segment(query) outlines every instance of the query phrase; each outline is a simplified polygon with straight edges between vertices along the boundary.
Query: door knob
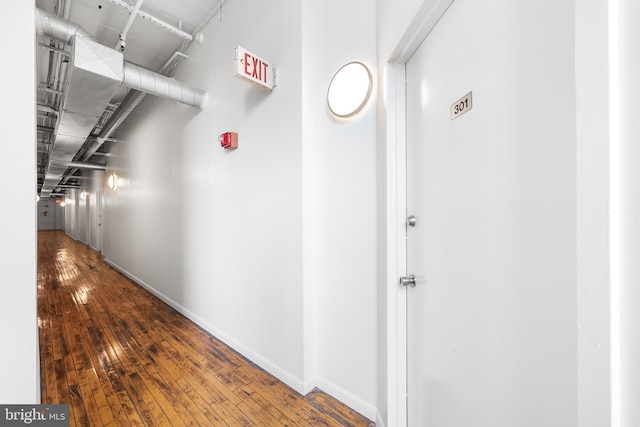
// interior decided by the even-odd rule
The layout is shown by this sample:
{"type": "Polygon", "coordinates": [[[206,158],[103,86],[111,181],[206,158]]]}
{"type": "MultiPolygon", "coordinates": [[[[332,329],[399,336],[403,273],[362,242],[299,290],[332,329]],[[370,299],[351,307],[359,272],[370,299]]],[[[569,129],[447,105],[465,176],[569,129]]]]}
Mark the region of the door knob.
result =
{"type": "Polygon", "coordinates": [[[409,217],[408,215],[406,222],[408,226],[415,227],[417,223],[417,217],[416,219],[415,215],[410,215],[409,217]]]}
{"type": "Polygon", "coordinates": [[[400,277],[399,281],[402,286],[408,286],[415,287],[416,285],[416,280],[415,276],[412,274],[408,276],[406,276],[400,277]]]}

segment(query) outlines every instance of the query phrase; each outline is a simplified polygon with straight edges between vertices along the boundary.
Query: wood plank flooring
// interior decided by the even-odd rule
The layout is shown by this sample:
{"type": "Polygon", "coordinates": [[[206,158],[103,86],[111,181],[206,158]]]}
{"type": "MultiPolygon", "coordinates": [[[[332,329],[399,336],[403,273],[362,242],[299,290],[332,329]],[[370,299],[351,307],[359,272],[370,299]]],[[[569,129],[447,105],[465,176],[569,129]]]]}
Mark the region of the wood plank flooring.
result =
{"type": "Polygon", "coordinates": [[[70,426],[177,426],[186,425],[209,426],[374,426],[372,422],[319,390],[304,397],[251,363],[148,292],[103,262],[101,255],[59,231],[38,232],[38,318],[40,343],[42,403],[70,403],[70,426]]]}

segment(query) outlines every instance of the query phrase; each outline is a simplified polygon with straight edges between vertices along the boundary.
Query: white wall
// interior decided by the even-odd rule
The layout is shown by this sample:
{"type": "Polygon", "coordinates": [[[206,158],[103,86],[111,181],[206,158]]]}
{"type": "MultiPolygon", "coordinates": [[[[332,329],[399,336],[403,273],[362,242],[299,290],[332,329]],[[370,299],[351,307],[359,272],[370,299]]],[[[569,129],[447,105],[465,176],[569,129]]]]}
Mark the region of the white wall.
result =
{"type": "Polygon", "coordinates": [[[67,196],[65,198],[66,202],[65,211],[65,225],[64,229],[66,234],[75,239],[78,239],[78,235],[79,223],[77,212],[78,212],[78,206],[79,192],[75,189],[71,189],[67,192],[67,196]]]}
{"type": "Polygon", "coordinates": [[[89,215],[90,197],[85,196],[83,200],[82,193],[87,193],[83,190],[76,190],[78,194],[78,198],[76,200],[76,205],[77,209],[76,213],[78,221],[79,226],[77,239],[86,245],[88,245],[89,223],[89,215]]]}
{"type": "Polygon", "coordinates": [[[315,314],[315,362],[315,370],[308,373],[317,377],[323,389],[373,418],[376,404],[376,196],[376,174],[375,95],[364,110],[351,120],[337,120],[331,116],[326,105],[327,88],[332,76],[342,65],[355,60],[365,63],[377,78],[375,48],[375,9],[370,2],[362,0],[346,2],[335,0],[327,2],[302,2],[303,57],[303,122],[305,222],[305,286],[313,295],[304,308],[315,314]]]}
{"type": "Polygon", "coordinates": [[[578,178],[577,199],[577,221],[578,325],[578,408],[579,426],[607,426],[611,418],[610,386],[610,270],[609,197],[610,193],[609,158],[608,48],[607,2],[576,1],[576,58],[577,150],[577,174],[578,178]]]}
{"type": "Polygon", "coordinates": [[[100,197],[105,185],[105,173],[102,171],[92,171],[84,175],[90,179],[86,180],[86,184],[80,188],[69,189],[65,198],[67,204],[64,208],[64,230],[67,235],[91,247],[95,250],[99,250],[98,245],[99,221],[97,207],[98,209],[98,202],[97,197],[100,197]],[[86,192],[85,199],[82,199],[82,192],[86,192]]]}
{"type": "Polygon", "coordinates": [[[299,389],[303,384],[302,313],[302,222],[300,8],[297,2],[283,1],[273,3],[233,1],[223,8],[223,21],[214,18],[205,29],[206,43],[202,46],[193,44],[175,77],[209,92],[208,106],[202,111],[168,101],[149,97],[129,120],[129,128],[120,134],[127,142],[118,146],[110,168],[131,183],[115,193],[105,190],[105,238],[103,250],[108,260],[171,301],[180,309],[216,335],[299,389]],[[240,45],[275,64],[280,73],[278,86],[271,94],[234,76],[234,48],[240,45]],[[240,148],[228,153],[219,146],[217,136],[226,131],[238,131],[240,148]],[[252,13],[246,14],[247,4],[251,4],[252,13]]]}
{"type": "Polygon", "coordinates": [[[114,193],[105,188],[104,254],[108,260],[250,358],[303,393],[318,385],[371,418],[375,417],[376,379],[375,234],[375,110],[371,107],[349,124],[330,119],[325,104],[326,89],[333,73],[348,60],[363,60],[375,69],[375,10],[365,2],[307,5],[285,0],[267,3],[247,0],[230,2],[223,7],[223,21],[214,18],[205,29],[206,42],[202,47],[194,43],[174,77],[209,92],[208,104],[202,111],[149,96],[123,127],[117,136],[127,142],[116,146],[107,175],[113,171],[131,183],[114,193]],[[233,51],[238,44],[273,63],[278,70],[278,86],[270,93],[233,76],[233,51]],[[239,148],[231,153],[220,148],[216,136],[225,131],[239,132],[239,148]],[[361,29],[356,38],[348,28],[349,21],[361,29]]]}
{"type": "Polygon", "coordinates": [[[96,170],[91,172],[91,186],[88,190],[90,193],[88,219],[88,239],[87,244],[93,248],[94,250],[101,251],[101,235],[102,212],[99,210],[101,205],[99,199],[102,199],[105,185],[105,172],[96,170]]]}
{"type": "Polygon", "coordinates": [[[182,260],[184,271],[182,281],[188,289],[184,301],[190,309],[202,317],[216,334],[296,388],[301,389],[303,376],[302,253],[302,202],[301,81],[300,3],[282,0],[276,2],[242,1],[229,2],[224,8],[223,23],[213,18],[205,33],[209,43],[189,49],[190,58],[175,76],[209,91],[208,107],[182,128],[179,171],[182,181],[182,260]],[[278,86],[271,93],[233,76],[233,52],[238,44],[270,62],[278,69],[278,86]],[[240,148],[232,152],[222,150],[216,136],[226,131],[238,132],[240,148]]]}
{"type": "Polygon", "coordinates": [[[0,214],[0,221],[3,225],[1,244],[3,255],[0,259],[0,269],[3,275],[2,297],[0,301],[0,332],[3,350],[0,354],[0,402],[4,404],[16,403],[38,403],[40,394],[37,337],[36,291],[36,243],[35,116],[35,59],[34,55],[35,37],[32,2],[19,2],[11,6],[11,18],[5,22],[0,31],[4,39],[13,41],[6,46],[5,53],[12,58],[10,67],[3,67],[1,73],[3,81],[8,82],[6,99],[0,105],[0,115],[2,122],[0,137],[3,142],[3,154],[0,158],[0,173],[5,184],[10,182],[8,203],[0,214]]]}
{"type": "Polygon", "coordinates": [[[638,259],[640,252],[640,227],[638,221],[640,214],[640,177],[637,165],[639,156],[637,116],[640,111],[636,101],[640,91],[637,76],[640,71],[640,62],[637,55],[637,41],[640,36],[637,25],[640,14],[640,7],[636,1],[629,0],[598,2],[576,0],[576,39],[578,128],[578,207],[579,341],[579,425],[585,427],[606,425],[628,427],[640,424],[640,411],[636,399],[640,391],[640,372],[637,361],[640,356],[640,318],[636,307],[640,296],[637,285],[640,278],[638,259]]]}
{"type": "Polygon", "coordinates": [[[638,306],[640,300],[640,259],[640,169],[638,165],[640,157],[640,128],[637,123],[640,112],[638,101],[640,94],[640,56],[638,56],[638,40],[640,40],[640,3],[635,0],[620,0],[619,5],[619,25],[617,32],[619,47],[619,81],[618,128],[620,140],[620,168],[621,175],[620,208],[621,218],[620,229],[621,245],[620,249],[621,263],[620,288],[620,329],[621,358],[620,362],[621,396],[620,414],[622,427],[640,426],[640,406],[637,401],[640,394],[640,313],[638,306]]]}
{"type": "Polygon", "coordinates": [[[40,200],[37,205],[37,230],[59,230],[63,229],[64,217],[64,208],[60,205],[60,201],[53,198],[45,200],[40,200]]]}

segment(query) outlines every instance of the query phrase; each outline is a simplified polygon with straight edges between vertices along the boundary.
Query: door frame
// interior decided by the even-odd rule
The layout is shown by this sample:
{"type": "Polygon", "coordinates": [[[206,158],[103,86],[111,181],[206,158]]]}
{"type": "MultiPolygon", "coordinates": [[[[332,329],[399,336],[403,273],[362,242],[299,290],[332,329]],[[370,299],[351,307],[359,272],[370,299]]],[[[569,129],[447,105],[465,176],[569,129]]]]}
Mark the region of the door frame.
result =
{"type": "Polygon", "coordinates": [[[103,211],[102,213],[103,197],[103,190],[95,190],[95,203],[96,201],[95,212],[94,220],[95,222],[94,226],[95,238],[95,245],[94,249],[98,252],[102,252],[102,219],[103,211]]]}
{"type": "Polygon", "coordinates": [[[422,3],[387,62],[385,68],[386,124],[386,241],[386,256],[387,350],[387,421],[389,426],[407,426],[407,289],[398,285],[398,278],[407,274],[406,229],[405,225],[407,196],[406,133],[406,64],[455,0],[435,0],[435,2],[426,1],[422,3]]]}

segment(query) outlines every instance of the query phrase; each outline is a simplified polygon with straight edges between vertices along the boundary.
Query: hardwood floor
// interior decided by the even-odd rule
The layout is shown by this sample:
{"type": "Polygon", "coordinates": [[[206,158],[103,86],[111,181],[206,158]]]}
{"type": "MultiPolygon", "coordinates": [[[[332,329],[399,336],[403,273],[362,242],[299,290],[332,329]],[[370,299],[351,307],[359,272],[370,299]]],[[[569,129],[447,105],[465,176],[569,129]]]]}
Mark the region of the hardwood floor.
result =
{"type": "Polygon", "coordinates": [[[40,343],[42,403],[70,403],[71,426],[114,426],[119,425],[176,426],[182,425],[217,426],[373,426],[372,422],[317,389],[304,397],[254,365],[158,299],[103,262],[100,254],[58,231],[38,232],[38,318],[40,343]]]}

